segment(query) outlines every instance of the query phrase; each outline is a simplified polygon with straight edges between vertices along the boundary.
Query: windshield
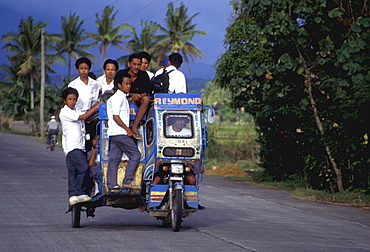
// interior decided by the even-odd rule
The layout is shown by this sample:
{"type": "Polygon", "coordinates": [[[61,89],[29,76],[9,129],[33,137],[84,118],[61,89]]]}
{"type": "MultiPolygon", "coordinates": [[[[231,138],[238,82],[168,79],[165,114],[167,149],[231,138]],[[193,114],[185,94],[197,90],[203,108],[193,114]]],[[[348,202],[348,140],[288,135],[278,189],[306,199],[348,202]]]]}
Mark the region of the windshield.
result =
{"type": "Polygon", "coordinates": [[[164,133],[166,138],[193,138],[193,122],[192,117],[190,114],[176,113],[165,113],[163,118],[164,123],[165,131],[164,133]]]}

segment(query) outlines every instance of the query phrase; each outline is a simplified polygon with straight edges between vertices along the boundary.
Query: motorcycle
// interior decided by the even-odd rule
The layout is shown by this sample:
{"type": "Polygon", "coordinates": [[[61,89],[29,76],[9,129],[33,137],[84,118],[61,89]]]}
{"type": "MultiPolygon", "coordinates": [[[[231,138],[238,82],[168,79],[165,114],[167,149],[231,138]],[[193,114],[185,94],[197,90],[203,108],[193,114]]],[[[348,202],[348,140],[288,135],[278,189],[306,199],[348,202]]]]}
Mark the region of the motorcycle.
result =
{"type": "Polygon", "coordinates": [[[55,147],[57,143],[57,135],[53,134],[51,137],[50,150],[53,151],[54,151],[55,147]]]}
{"type": "MultiPolygon", "coordinates": [[[[171,227],[173,231],[179,232],[183,218],[190,216],[199,209],[199,185],[203,179],[205,155],[207,144],[207,125],[214,122],[214,111],[212,107],[207,105],[202,105],[201,94],[155,94],[153,104],[143,118],[139,130],[142,138],[135,141],[142,156],[135,173],[134,184],[141,185],[141,189],[131,189],[122,193],[110,194],[107,185],[107,176],[109,153],[109,138],[107,134],[108,124],[105,104],[100,104],[99,111],[99,122],[97,126],[100,138],[97,154],[98,165],[94,176],[95,186],[91,201],[75,204],[68,209],[72,212],[72,227],[79,227],[81,211],[86,211],[87,217],[94,217],[95,207],[110,206],[128,209],[139,208],[141,212],[146,212],[162,221],[163,226],[171,227]]],[[[127,163],[123,161],[119,165],[117,175],[117,182],[121,187],[127,163]]],[[[135,119],[138,108],[135,104],[130,104],[130,117],[131,123],[135,119]]]]}

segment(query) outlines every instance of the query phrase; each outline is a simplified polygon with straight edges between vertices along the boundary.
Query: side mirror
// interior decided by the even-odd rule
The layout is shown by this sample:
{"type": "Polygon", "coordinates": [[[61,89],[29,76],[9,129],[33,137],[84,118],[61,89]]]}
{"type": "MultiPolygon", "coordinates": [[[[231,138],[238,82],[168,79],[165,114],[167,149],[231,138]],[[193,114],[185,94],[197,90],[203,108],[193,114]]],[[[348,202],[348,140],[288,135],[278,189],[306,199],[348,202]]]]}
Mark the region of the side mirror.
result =
{"type": "Polygon", "coordinates": [[[215,119],[215,112],[212,106],[208,105],[204,105],[203,108],[208,108],[207,110],[205,119],[208,124],[213,124],[215,119]]]}

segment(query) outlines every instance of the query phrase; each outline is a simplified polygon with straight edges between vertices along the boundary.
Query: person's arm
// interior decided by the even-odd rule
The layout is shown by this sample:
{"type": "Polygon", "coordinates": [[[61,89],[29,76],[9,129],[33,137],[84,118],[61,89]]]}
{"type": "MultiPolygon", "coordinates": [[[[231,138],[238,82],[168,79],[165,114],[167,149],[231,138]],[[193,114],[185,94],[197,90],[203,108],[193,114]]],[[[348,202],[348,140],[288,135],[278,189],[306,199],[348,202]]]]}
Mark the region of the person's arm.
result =
{"type": "Polygon", "coordinates": [[[123,128],[127,131],[127,135],[130,137],[133,136],[133,133],[131,129],[124,124],[124,123],[119,116],[120,115],[113,115],[113,119],[119,126],[123,128]]]}
{"type": "Polygon", "coordinates": [[[95,165],[96,148],[96,146],[91,147],[93,148],[91,152],[91,154],[89,158],[88,163],[89,167],[91,167],[95,165]]]}
{"type": "Polygon", "coordinates": [[[79,116],[78,119],[79,120],[85,120],[89,118],[99,107],[99,103],[97,101],[92,107],[92,108],[88,110],[85,114],[79,116]]]}
{"type": "Polygon", "coordinates": [[[137,93],[130,93],[129,96],[135,101],[140,101],[141,99],[141,95],[137,93]]]}

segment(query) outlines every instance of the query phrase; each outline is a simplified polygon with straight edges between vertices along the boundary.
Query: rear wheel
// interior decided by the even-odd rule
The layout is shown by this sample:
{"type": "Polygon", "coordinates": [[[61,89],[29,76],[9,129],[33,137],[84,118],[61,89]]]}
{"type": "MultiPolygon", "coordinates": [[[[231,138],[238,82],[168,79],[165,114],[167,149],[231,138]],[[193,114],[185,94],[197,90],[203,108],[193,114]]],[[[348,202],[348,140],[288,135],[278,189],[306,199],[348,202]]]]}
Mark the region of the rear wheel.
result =
{"type": "Polygon", "coordinates": [[[51,143],[51,145],[50,150],[53,151],[54,151],[55,145],[56,145],[56,141],[54,137],[55,136],[52,136],[51,143]]]}
{"type": "Polygon", "coordinates": [[[81,210],[81,206],[73,205],[72,208],[72,226],[73,228],[77,228],[80,227],[81,210]]]}
{"type": "Polygon", "coordinates": [[[171,211],[171,227],[173,231],[177,232],[180,230],[182,217],[182,205],[183,201],[182,192],[180,189],[178,189],[174,191],[173,200],[173,205],[171,211]]]}

